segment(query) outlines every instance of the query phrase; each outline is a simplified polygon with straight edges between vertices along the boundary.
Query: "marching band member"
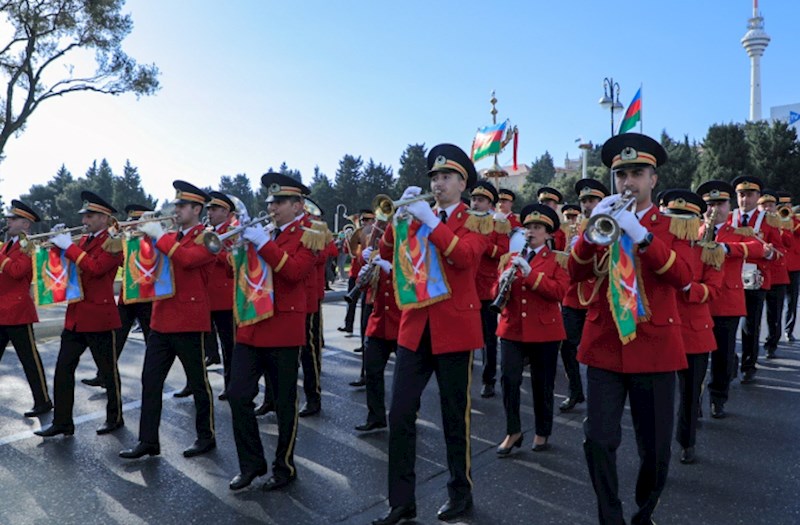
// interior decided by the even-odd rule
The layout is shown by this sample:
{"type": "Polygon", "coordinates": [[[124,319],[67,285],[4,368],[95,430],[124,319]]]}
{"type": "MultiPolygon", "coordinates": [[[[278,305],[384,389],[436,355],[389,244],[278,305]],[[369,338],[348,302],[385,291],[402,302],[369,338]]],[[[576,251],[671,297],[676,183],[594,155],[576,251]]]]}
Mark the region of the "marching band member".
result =
{"type": "Polygon", "coordinates": [[[501,314],[497,334],[500,338],[501,362],[501,382],[506,420],[506,437],[497,449],[497,456],[509,456],[513,449],[520,447],[524,438],[520,421],[520,394],[525,356],[530,361],[535,423],[535,433],[532,450],[537,452],[547,450],[553,424],[553,393],[559,345],[566,336],[560,310],[560,304],[569,285],[569,277],[545,243],[560,226],[558,214],[549,207],[542,204],[531,204],[521,211],[521,221],[526,230],[527,252],[516,255],[505,268],[499,282],[507,281],[511,274],[516,274],[510,289],[507,302],[501,314]]]}
{"type": "MultiPolygon", "coordinates": [[[[498,321],[497,314],[488,309],[494,298],[493,289],[498,277],[498,263],[501,257],[508,252],[509,242],[510,222],[501,214],[495,214],[493,231],[488,235],[489,241],[486,251],[481,257],[477,275],[476,284],[479,298],[481,302],[481,316],[483,332],[483,364],[481,397],[487,398],[495,396],[495,389],[497,362],[497,338],[496,333],[498,321]]],[[[471,209],[476,212],[483,213],[491,213],[493,206],[498,203],[499,193],[490,182],[482,180],[478,182],[471,192],[471,209]]]]}
{"type": "Polygon", "coordinates": [[[266,474],[268,469],[254,411],[254,399],[258,392],[258,379],[266,373],[275,404],[278,427],[278,438],[273,465],[273,474],[262,488],[267,491],[279,489],[294,481],[296,477],[293,455],[297,426],[297,391],[298,363],[301,347],[306,343],[307,329],[305,310],[307,306],[305,281],[312,272],[317,256],[311,249],[314,233],[305,230],[302,225],[304,195],[309,194],[309,189],[290,176],[269,172],[262,177],[262,183],[268,190],[268,210],[274,222],[265,229],[257,225],[244,229],[243,237],[255,247],[259,255],[268,264],[273,277],[273,315],[250,325],[239,326],[236,332],[236,345],[232,361],[228,398],[231,408],[234,437],[241,471],[229,483],[230,490],[238,490],[249,486],[255,478],[266,474]]]}
{"type": "Polygon", "coordinates": [[[766,189],[758,201],[759,209],[767,213],[767,223],[775,228],[778,232],[781,243],[780,256],[776,257],[769,266],[771,286],[766,295],[765,300],[768,334],[764,344],[766,359],[772,359],[776,357],[777,345],[781,336],[781,319],[787,288],[790,282],[787,266],[787,259],[786,254],[791,250],[793,242],[793,232],[783,227],[784,223],[776,212],[779,198],[777,192],[766,189]]]}
{"type": "MultiPolygon", "coordinates": [[[[563,194],[554,188],[545,186],[541,188],[537,191],[538,203],[546,205],[558,213],[558,207],[563,203],[563,194]]],[[[566,237],[563,231],[559,230],[554,232],[553,231],[552,240],[554,249],[558,251],[564,251],[566,244],[566,237]]]]}
{"type": "Polygon", "coordinates": [[[521,227],[518,215],[512,212],[512,207],[517,195],[509,189],[501,188],[498,192],[497,212],[503,215],[504,218],[509,221],[512,231],[517,228],[521,227]]]}
{"type": "MultiPolygon", "coordinates": [[[[787,289],[787,307],[785,317],[784,335],[787,342],[795,342],[794,331],[797,315],[798,297],[800,290],[800,219],[792,212],[789,216],[784,219],[784,223],[786,234],[791,234],[792,238],[791,247],[786,255],[787,261],[787,269],[789,273],[790,283],[787,289]]],[[[792,200],[791,193],[784,191],[779,191],[779,204],[783,207],[787,207],[791,212],[792,200]]]]}
{"type": "Polygon", "coordinates": [[[210,331],[210,309],[208,293],[208,274],[215,257],[203,245],[204,226],[200,221],[202,210],[211,197],[203,191],[187,182],[177,180],[172,183],[176,190],[175,205],[177,232],[165,232],[161,224],[156,221],[141,224],[138,229],[156,242],[156,248],[170,258],[174,274],[174,296],[153,302],[150,335],[148,339],[142,375],[142,401],[138,442],[134,447],[120,451],[119,456],[126,459],[133,459],[160,454],[159,431],[164,383],[176,357],[181,361],[193,396],[196,411],[195,422],[197,438],[191,446],[183,451],[184,457],[193,457],[208,452],[216,447],[212,393],[205,366],[205,347],[204,334],[210,331]]]}
{"type": "Polygon", "coordinates": [[[108,228],[115,209],[103,199],[92,192],[84,191],[81,195],[84,207],[77,212],[82,215],[82,223],[88,231],[76,245],[68,232],[52,236],[51,243],[63,251],[66,257],[78,266],[83,293],[83,299],[68,305],[54,379],[54,416],[52,426],[35,432],[39,436],[73,435],[74,431],[72,412],[74,401],[75,372],[82,354],[88,346],[98,367],[100,377],[107,387],[106,421],[96,430],[97,434],[107,434],[124,426],[114,331],[121,326],[119,313],[114,301],[113,283],[118,269],[124,261],[120,242],[109,238],[108,228]]]}
{"type": "Polygon", "coordinates": [[[640,463],[636,494],[637,510],[631,523],[648,523],[666,483],[670,456],[674,413],[675,371],[687,367],[675,293],[692,282],[689,267],[672,248],[674,236],[670,232],[670,219],[660,214],[651,201],[652,191],[658,180],[656,168],[667,161],[667,153],[657,141],[638,133],[624,133],[611,138],[602,147],[602,161],[613,172],[618,192],[630,191],[635,199],[635,211],[619,210],[613,206],[623,197],[619,194],[607,197],[593,210],[593,215],[614,211],[616,224],[633,241],[632,251],[638,267],[635,289],[623,263],[611,265],[611,249],[591,243],[586,231],[573,247],[568,269],[573,280],[582,281],[599,274],[596,294],[589,306],[578,356],[579,361],[587,366],[587,417],[584,423],[584,449],[591,479],[597,498],[600,523],[624,523],[622,504],[619,498],[616,453],[621,441],[621,421],[626,399],[630,398],[630,407],[637,441],[640,463]],[[608,299],[611,291],[625,302],[613,303],[608,299]],[[636,321],[631,333],[631,323],[622,324],[629,319],[636,321]]]}
{"type": "MultiPolygon", "coordinates": [[[[483,341],[475,276],[481,257],[488,245],[488,238],[479,232],[482,225],[460,200],[460,193],[475,186],[477,175],[470,157],[455,145],[442,144],[432,148],[427,157],[431,188],[436,201],[434,210],[423,199],[412,203],[394,215],[407,213],[414,217],[407,230],[395,232],[394,226],[388,226],[380,245],[380,256],[386,260],[393,260],[397,235],[399,249],[398,260],[406,263],[405,256],[412,256],[408,242],[426,243],[426,253],[435,253],[438,257],[425,259],[434,266],[426,267],[424,282],[419,282],[416,265],[394,268],[397,291],[414,295],[402,310],[390,412],[388,487],[390,511],[384,517],[373,521],[375,525],[393,524],[416,516],[415,489],[416,419],[422,393],[432,374],[436,372],[442,409],[442,419],[450,477],[448,481],[448,500],[438,511],[439,520],[449,520],[461,516],[472,507],[472,482],[470,472],[470,391],[473,350],[480,347],[483,341]],[[432,283],[429,270],[441,269],[441,276],[450,288],[441,290],[439,277],[432,283]],[[449,330],[458,327],[455,333],[449,330]]],[[[403,199],[417,196],[422,189],[411,186],[403,193],[403,199]]]]}
{"type": "Polygon", "coordinates": [[[24,413],[25,417],[35,417],[49,412],[53,406],[48,392],[46,380],[40,356],[36,344],[33,326],[39,319],[30,291],[33,270],[30,250],[22,246],[21,238],[29,235],[32,224],[41,220],[38,214],[29,206],[21,201],[14,199],[11,203],[10,211],[5,215],[7,229],[5,242],[0,249],[0,360],[9,341],[13,344],[29,385],[34,402],[33,408],[24,413]]]}
{"type": "MultiPolygon", "coordinates": [[[[356,226],[357,228],[350,237],[349,241],[345,241],[346,249],[351,257],[351,265],[348,283],[348,293],[350,293],[356,283],[358,274],[363,264],[361,254],[362,250],[366,248],[364,229],[374,223],[375,217],[373,211],[364,209],[357,215],[350,216],[357,221],[356,226]]],[[[355,312],[358,305],[358,299],[348,304],[346,312],[345,322],[342,327],[336,329],[352,336],[355,317],[355,312]]]]}

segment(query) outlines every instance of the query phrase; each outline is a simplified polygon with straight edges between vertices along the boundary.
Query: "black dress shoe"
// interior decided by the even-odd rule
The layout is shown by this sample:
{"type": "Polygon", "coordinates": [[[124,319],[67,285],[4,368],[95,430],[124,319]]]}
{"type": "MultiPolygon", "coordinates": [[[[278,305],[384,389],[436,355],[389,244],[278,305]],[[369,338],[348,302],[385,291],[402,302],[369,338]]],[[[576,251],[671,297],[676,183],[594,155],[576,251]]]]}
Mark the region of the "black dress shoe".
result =
{"type": "Polygon", "coordinates": [[[524,439],[524,433],[519,436],[517,440],[508,447],[504,447],[498,446],[496,453],[498,457],[508,457],[511,453],[514,448],[520,448],[524,439]]]}
{"type": "Polygon", "coordinates": [[[99,435],[102,435],[110,433],[124,426],[124,420],[120,419],[119,421],[115,422],[110,422],[106,421],[102,426],[96,429],[96,433],[99,435]]]}
{"type": "Polygon", "coordinates": [[[160,455],[160,447],[158,444],[146,443],[139,441],[134,448],[124,450],[119,453],[119,457],[127,459],[137,459],[146,455],[153,456],[160,455]]]}
{"type": "Polygon", "coordinates": [[[48,427],[33,432],[35,434],[42,437],[52,437],[57,436],[62,434],[65,436],[72,436],[74,433],[74,425],[59,425],[53,424],[48,427]]]}
{"type": "Polygon", "coordinates": [[[178,391],[173,394],[173,397],[178,398],[183,398],[187,397],[192,396],[192,392],[188,385],[181,389],[183,390],[178,391]]]}
{"type": "Polygon", "coordinates": [[[786,333],[785,336],[786,342],[792,343],[796,341],[796,339],[793,334],[786,333]]]}
{"type": "Polygon", "coordinates": [[[726,417],[726,414],[723,403],[719,403],[711,402],[711,417],[717,419],[721,419],[726,417]]]}
{"type": "Polygon", "coordinates": [[[206,438],[204,439],[198,439],[188,448],[183,451],[183,456],[188,458],[200,455],[208,452],[216,448],[216,442],[214,438],[206,438]]]}
{"type": "Polygon", "coordinates": [[[544,443],[536,444],[534,438],[534,443],[532,446],[531,450],[534,452],[542,452],[548,450],[550,447],[549,442],[548,444],[549,437],[546,437],[544,443]]]}
{"type": "Polygon", "coordinates": [[[585,402],[585,398],[583,394],[579,394],[575,396],[572,395],[564,400],[559,406],[559,410],[562,412],[566,412],[571,410],[579,403],[585,402]]]}
{"type": "Polygon", "coordinates": [[[771,348],[765,348],[766,352],[766,359],[775,359],[776,357],[776,350],[777,349],[769,347],[771,348]]]}
{"type": "Polygon", "coordinates": [[[262,487],[262,491],[272,491],[280,489],[288,485],[293,482],[296,478],[296,476],[286,477],[277,477],[273,475],[266,481],[262,487]]]}
{"type": "Polygon", "coordinates": [[[754,370],[749,370],[744,372],[740,381],[741,384],[749,384],[754,382],[755,380],[756,371],[754,370]]]}
{"type": "Polygon", "coordinates": [[[239,490],[248,487],[252,483],[255,478],[265,475],[268,471],[268,467],[265,465],[264,467],[255,471],[247,473],[243,473],[237,474],[230,482],[228,487],[232,490],[239,490]]]}
{"type": "Polygon", "coordinates": [[[46,403],[34,406],[31,410],[25,412],[24,415],[26,417],[34,417],[50,412],[53,408],[52,402],[48,401],[46,403]]]}
{"type": "Polygon", "coordinates": [[[321,411],[321,406],[320,402],[306,402],[298,414],[299,417],[305,417],[317,414],[321,411]]]}
{"type": "Polygon", "coordinates": [[[495,396],[495,388],[494,384],[483,384],[480,394],[481,398],[490,398],[495,396]]]}
{"type": "Polygon", "coordinates": [[[383,517],[372,521],[372,525],[394,525],[402,521],[416,518],[416,506],[414,503],[409,504],[390,508],[392,509],[383,517]]]}
{"type": "Polygon", "coordinates": [[[471,495],[458,500],[449,499],[437,512],[437,518],[442,521],[449,521],[461,516],[471,509],[473,505],[473,500],[471,495]]]}
{"type": "Polygon", "coordinates": [[[274,412],[275,408],[274,404],[266,400],[253,411],[256,416],[264,416],[270,412],[274,412]]]}
{"type": "Polygon", "coordinates": [[[344,327],[338,327],[337,329],[338,331],[347,333],[352,334],[353,330],[352,326],[351,328],[346,327],[342,326],[344,327]]]}
{"type": "Polygon", "coordinates": [[[99,387],[106,388],[105,384],[104,383],[100,378],[99,376],[94,376],[96,377],[86,379],[88,378],[81,379],[81,382],[86,385],[94,387],[99,387]]]}
{"type": "Polygon", "coordinates": [[[682,449],[680,460],[681,464],[690,464],[695,462],[695,449],[693,446],[682,449]]]}
{"type": "Polygon", "coordinates": [[[205,366],[208,367],[212,365],[217,365],[221,363],[220,357],[218,356],[207,356],[205,359],[205,366]]]}
{"type": "Polygon", "coordinates": [[[365,378],[362,377],[358,380],[349,382],[348,384],[353,387],[362,387],[366,385],[365,378]]]}
{"type": "Polygon", "coordinates": [[[378,429],[383,429],[387,427],[387,424],[384,422],[367,422],[367,423],[360,425],[355,426],[355,430],[362,432],[366,432],[378,429]]]}
{"type": "Polygon", "coordinates": [[[354,349],[354,353],[363,353],[364,349],[363,346],[357,347],[359,348],[354,349]]]}

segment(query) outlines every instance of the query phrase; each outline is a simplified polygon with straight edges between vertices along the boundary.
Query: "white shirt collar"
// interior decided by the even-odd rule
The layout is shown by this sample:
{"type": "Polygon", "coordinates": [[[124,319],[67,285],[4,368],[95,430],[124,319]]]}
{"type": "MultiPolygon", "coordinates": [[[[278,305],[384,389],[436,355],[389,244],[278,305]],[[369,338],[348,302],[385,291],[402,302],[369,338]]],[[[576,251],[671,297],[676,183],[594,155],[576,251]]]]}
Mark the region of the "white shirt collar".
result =
{"type": "Polygon", "coordinates": [[[537,254],[543,249],[545,248],[545,246],[544,244],[538,247],[533,249],[534,253],[537,254]]]}
{"type": "Polygon", "coordinates": [[[455,209],[460,203],[461,202],[456,202],[456,203],[448,207],[443,209],[441,208],[436,208],[439,210],[439,214],[441,211],[445,211],[448,219],[451,217],[455,209]]]}
{"type": "Polygon", "coordinates": [[[279,227],[280,231],[285,231],[289,226],[298,221],[306,214],[301,214],[297,216],[293,219],[293,220],[279,227]]]}

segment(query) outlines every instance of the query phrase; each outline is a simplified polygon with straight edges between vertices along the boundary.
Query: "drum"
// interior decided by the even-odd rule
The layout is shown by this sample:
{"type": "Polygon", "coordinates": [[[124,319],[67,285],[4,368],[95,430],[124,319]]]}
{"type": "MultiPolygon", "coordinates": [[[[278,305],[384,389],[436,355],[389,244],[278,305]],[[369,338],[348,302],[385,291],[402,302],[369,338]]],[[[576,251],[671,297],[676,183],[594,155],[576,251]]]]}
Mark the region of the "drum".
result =
{"type": "Polygon", "coordinates": [[[763,286],[764,278],[756,264],[750,263],[744,263],[742,267],[742,278],[743,288],[746,290],[759,290],[763,286]]]}

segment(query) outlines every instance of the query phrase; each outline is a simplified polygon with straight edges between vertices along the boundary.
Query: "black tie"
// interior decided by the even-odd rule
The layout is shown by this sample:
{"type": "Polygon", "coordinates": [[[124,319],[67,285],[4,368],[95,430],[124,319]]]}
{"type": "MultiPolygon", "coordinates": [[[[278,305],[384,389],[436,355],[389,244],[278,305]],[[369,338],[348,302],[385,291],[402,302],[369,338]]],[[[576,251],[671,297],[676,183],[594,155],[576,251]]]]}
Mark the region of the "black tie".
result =
{"type": "Polygon", "coordinates": [[[177,236],[177,240],[180,241],[184,236],[184,232],[182,231],[180,231],[177,236]]]}
{"type": "Polygon", "coordinates": [[[748,226],[749,222],[749,216],[746,212],[742,217],[742,226],[744,227],[748,226]]]}
{"type": "Polygon", "coordinates": [[[9,253],[12,247],[14,242],[13,240],[10,240],[6,242],[4,254],[5,253],[9,253]]]}
{"type": "Polygon", "coordinates": [[[442,223],[447,223],[447,213],[445,210],[441,210],[439,213],[439,217],[442,223]]]}
{"type": "Polygon", "coordinates": [[[281,228],[277,228],[273,231],[275,232],[274,236],[274,240],[277,240],[283,230],[281,228]]]}

